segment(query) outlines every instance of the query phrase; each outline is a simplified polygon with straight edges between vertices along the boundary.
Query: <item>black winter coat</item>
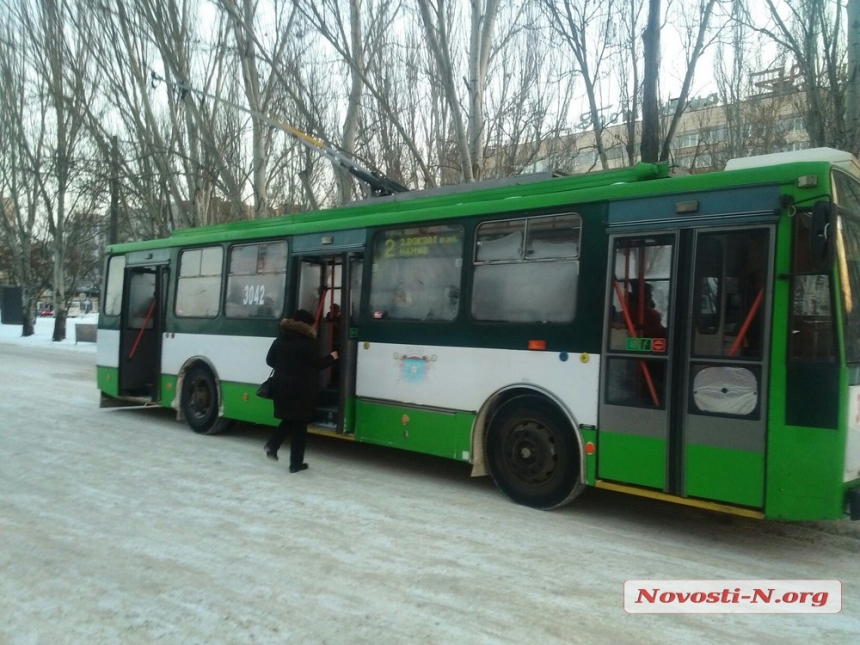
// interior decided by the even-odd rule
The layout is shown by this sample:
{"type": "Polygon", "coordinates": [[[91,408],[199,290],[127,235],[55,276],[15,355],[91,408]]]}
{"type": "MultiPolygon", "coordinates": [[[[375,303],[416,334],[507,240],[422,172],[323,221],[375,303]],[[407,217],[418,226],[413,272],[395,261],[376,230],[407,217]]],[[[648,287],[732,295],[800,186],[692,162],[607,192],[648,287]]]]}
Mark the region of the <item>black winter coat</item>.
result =
{"type": "Polygon", "coordinates": [[[309,325],[295,320],[285,318],[280,323],[281,331],[270,347],[266,359],[267,364],[274,368],[273,381],[273,392],[274,414],[275,418],[310,422],[314,418],[317,398],[319,393],[319,371],[333,364],[334,358],[329,354],[321,358],[317,352],[316,330],[309,325]]]}

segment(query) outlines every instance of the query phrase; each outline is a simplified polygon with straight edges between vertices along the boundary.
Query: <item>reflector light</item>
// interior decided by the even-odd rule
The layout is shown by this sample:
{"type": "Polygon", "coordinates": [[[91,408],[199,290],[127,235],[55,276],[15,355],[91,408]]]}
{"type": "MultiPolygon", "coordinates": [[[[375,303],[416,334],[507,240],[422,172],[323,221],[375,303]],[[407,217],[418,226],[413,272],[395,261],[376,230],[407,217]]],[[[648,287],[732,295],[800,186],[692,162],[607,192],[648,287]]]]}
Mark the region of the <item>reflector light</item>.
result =
{"type": "Polygon", "coordinates": [[[528,340],[528,350],[546,350],[546,340],[528,340]]]}
{"type": "Polygon", "coordinates": [[[699,203],[696,199],[691,201],[677,202],[675,205],[675,212],[679,214],[688,213],[696,213],[699,209],[699,203]]]}

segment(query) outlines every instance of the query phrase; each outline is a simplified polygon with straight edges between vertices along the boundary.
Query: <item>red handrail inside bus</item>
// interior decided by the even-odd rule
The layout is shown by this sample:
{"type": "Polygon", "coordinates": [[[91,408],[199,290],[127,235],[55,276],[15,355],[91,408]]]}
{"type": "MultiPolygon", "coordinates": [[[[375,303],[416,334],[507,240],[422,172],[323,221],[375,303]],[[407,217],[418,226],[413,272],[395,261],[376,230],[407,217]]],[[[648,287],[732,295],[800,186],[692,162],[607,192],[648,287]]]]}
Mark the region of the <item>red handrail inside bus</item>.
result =
{"type": "Polygon", "coordinates": [[[763,299],[763,287],[759,292],[729,352],[729,356],[734,356],[738,351],[759,308],[763,299]]]}
{"type": "MultiPolygon", "coordinates": [[[[617,280],[614,280],[614,287],[619,299],[620,306],[625,319],[628,330],[631,337],[637,337],[633,323],[619,284],[617,280]]],[[[659,399],[648,366],[640,359],[639,364],[649,389],[654,405],[660,407],[659,399]]]]}
{"type": "Polygon", "coordinates": [[[146,328],[146,326],[151,318],[155,308],[156,300],[153,298],[145,319],[141,327],[134,344],[129,356],[129,360],[131,360],[136,352],[137,349],[143,334],[146,328]]]}
{"type": "Polygon", "coordinates": [[[319,324],[321,317],[321,313],[325,303],[325,293],[320,299],[320,300],[316,314],[314,325],[314,329],[318,329],[319,324]]]}

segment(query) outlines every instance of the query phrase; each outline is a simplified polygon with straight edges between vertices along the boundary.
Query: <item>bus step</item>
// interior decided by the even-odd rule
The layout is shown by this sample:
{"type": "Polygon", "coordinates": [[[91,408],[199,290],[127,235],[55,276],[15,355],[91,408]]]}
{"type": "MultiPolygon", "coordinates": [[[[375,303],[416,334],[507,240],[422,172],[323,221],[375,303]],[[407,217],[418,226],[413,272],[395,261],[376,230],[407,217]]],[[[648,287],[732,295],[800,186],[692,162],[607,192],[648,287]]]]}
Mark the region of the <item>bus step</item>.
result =
{"type": "Polygon", "coordinates": [[[317,406],[317,424],[335,427],[337,426],[338,408],[335,406],[317,406]]]}

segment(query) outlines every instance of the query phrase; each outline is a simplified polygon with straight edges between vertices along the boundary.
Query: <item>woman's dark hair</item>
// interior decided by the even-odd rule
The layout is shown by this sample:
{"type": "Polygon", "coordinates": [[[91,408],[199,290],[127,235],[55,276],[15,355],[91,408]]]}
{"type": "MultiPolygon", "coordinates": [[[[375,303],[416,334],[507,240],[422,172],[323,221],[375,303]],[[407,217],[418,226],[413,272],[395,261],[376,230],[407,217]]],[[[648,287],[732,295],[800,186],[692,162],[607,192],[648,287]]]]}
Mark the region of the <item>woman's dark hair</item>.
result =
{"type": "Polygon", "coordinates": [[[313,315],[308,311],[303,309],[299,309],[292,315],[292,319],[296,321],[304,323],[310,326],[313,326],[315,321],[313,315]]]}

